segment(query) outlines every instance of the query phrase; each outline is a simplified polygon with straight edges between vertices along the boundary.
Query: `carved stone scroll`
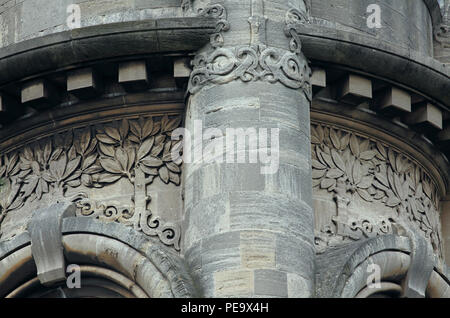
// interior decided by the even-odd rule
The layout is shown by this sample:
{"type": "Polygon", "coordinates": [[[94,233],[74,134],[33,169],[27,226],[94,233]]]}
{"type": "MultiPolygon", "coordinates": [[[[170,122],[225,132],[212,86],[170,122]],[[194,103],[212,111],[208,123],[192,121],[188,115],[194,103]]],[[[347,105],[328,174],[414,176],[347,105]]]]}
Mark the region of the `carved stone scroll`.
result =
{"type": "Polygon", "coordinates": [[[268,46],[265,39],[266,33],[263,0],[252,0],[252,15],[249,19],[251,35],[251,44],[231,47],[224,47],[223,33],[231,28],[226,20],[227,16],[226,9],[220,5],[212,5],[200,10],[199,14],[206,16],[211,16],[219,18],[216,32],[211,39],[211,48],[204,53],[198,54],[192,62],[193,68],[188,89],[191,94],[195,94],[206,86],[225,84],[237,80],[244,82],[261,81],[272,83],[280,83],[292,89],[301,89],[310,101],[312,92],[310,80],[311,72],[307,60],[301,51],[301,42],[296,30],[297,24],[302,24],[308,21],[308,14],[307,10],[290,9],[286,15],[285,35],[290,38],[289,50],[285,50],[268,46]]]}
{"type": "Polygon", "coordinates": [[[190,85],[189,89],[191,93],[196,93],[206,85],[216,84],[216,85],[228,83],[238,79],[244,82],[259,81],[266,81],[272,83],[279,82],[290,88],[297,89],[303,89],[309,93],[310,81],[310,70],[306,60],[300,59],[295,53],[275,48],[267,47],[264,45],[255,45],[253,46],[247,46],[218,49],[208,55],[199,55],[193,60],[194,70],[191,75],[190,85]]]}

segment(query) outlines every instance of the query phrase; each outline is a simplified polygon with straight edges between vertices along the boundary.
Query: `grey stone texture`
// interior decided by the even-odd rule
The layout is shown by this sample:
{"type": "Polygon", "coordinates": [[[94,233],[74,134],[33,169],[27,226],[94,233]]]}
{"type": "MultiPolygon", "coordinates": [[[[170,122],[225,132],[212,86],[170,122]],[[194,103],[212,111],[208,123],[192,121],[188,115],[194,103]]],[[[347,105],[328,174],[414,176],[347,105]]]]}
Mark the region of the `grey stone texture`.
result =
{"type": "Polygon", "coordinates": [[[424,1],[408,1],[378,2],[381,9],[381,15],[383,23],[383,27],[379,29],[369,28],[367,24],[367,19],[369,15],[367,12],[368,5],[376,3],[370,0],[338,0],[334,1],[312,1],[311,14],[319,20],[334,24],[340,29],[349,28],[354,32],[371,36],[375,36],[385,42],[395,43],[395,45],[420,52],[425,55],[432,55],[432,30],[431,17],[427,7],[424,1]]]}
{"type": "MultiPolygon", "coordinates": [[[[198,120],[204,130],[214,128],[223,134],[214,141],[226,141],[228,129],[279,129],[279,160],[274,174],[263,174],[264,163],[249,163],[250,145],[238,150],[247,154],[245,163],[225,162],[229,149],[224,148],[223,162],[194,161],[177,170],[174,185],[158,179],[143,193],[152,198],[142,206],[181,229],[181,252],[163,245],[158,238],[119,223],[80,217],[65,217],[57,207],[33,210],[51,205],[55,199],[49,195],[0,215],[0,296],[4,296],[36,275],[42,284],[51,284],[63,279],[65,261],[110,268],[142,288],[144,296],[157,297],[353,297],[372,295],[367,289],[368,270],[372,264],[380,265],[382,280],[397,286],[408,297],[450,297],[448,267],[433,252],[433,247],[414,231],[346,241],[318,252],[316,231],[334,222],[333,217],[342,213],[342,198],[325,188],[312,193],[311,118],[324,125],[365,135],[400,153],[390,165],[398,168],[406,155],[419,163],[422,177],[429,172],[438,189],[429,189],[429,197],[440,210],[434,223],[433,233],[442,231],[444,253],[448,263],[450,238],[450,175],[447,158],[442,154],[450,149],[439,141],[449,135],[450,73],[449,12],[441,9],[435,0],[122,0],[0,0],[0,114],[10,114],[13,103],[2,96],[23,94],[28,117],[7,127],[0,126],[0,173],[4,162],[3,151],[22,150],[26,143],[86,125],[150,114],[154,116],[184,114],[183,125],[192,133],[198,120]],[[381,89],[391,93],[381,106],[417,114],[419,101],[435,112],[442,139],[428,138],[428,133],[415,127],[422,119],[381,115],[375,111],[381,89]],[[367,7],[374,2],[381,6],[382,28],[376,29],[367,27],[367,7]],[[81,28],[70,30],[67,21],[69,4],[78,4],[81,11],[81,28]],[[38,93],[28,90],[29,79],[42,83],[54,84],[55,105],[50,104],[44,85],[38,93]],[[320,67],[320,78],[313,81],[314,89],[309,85],[309,64],[320,67]],[[82,104],[67,97],[67,91],[89,88],[77,96],[87,102],[82,104]],[[405,100],[394,102],[394,90],[400,90],[405,100]],[[358,86],[345,88],[346,79],[355,78],[358,86]],[[73,76],[79,66],[85,70],[81,77],[73,76]],[[95,74],[110,86],[103,90],[95,74]],[[78,122],[78,110],[84,117],[78,122]],[[61,101],[60,91],[68,100],[61,101]]],[[[361,217],[383,206],[357,198],[347,210],[361,217]]],[[[111,193],[132,194],[132,185],[113,181],[111,193]]],[[[395,171],[392,189],[404,186],[402,173],[395,171]]],[[[107,191],[95,189],[89,194],[104,199],[107,191]]],[[[449,0],[440,2],[448,10],[449,0]]],[[[0,117],[2,125],[11,121],[0,117]]]]}
{"type": "Polygon", "coordinates": [[[419,236],[413,232],[408,233],[411,247],[411,264],[404,283],[404,289],[403,296],[407,298],[421,298],[425,297],[426,289],[435,266],[435,262],[432,248],[430,243],[426,241],[423,237],[419,236]]]}
{"type": "MultiPolygon", "coordinates": [[[[310,103],[302,91],[290,88],[280,83],[270,83],[260,80],[245,83],[237,79],[226,84],[206,87],[191,96],[187,106],[186,127],[192,131],[196,120],[201,120],[204,129],[211,128],[220,129],[225,136],[227,128],[279,129],[279,165],[274,174],[262,174],[260,164],[240,163],[225,162],[219,163],[196,162],[185,165],[185,233],[182,245],[187,261],[200,278],[205,297],[226,297],[245,296],[286,297],[290,294],[307,296],[313,294],[314,265],[312,196],[310,179],[309,112],[310,103]]],[[[225,48],[237,45],[242,45],[255,40],[249,31],[249,11],[257,17],[255,5],[252,1],[226,1],[227,17],[232,27],[229,31],[223,33],[225,48]]],[[[261,26],[267,36],[261,42],[270,46],[277,46],[288,52],[288,39],[279,26],[283,25],[285,16],[289,6],[285,1],[264,2],[264,15],[267,19],[266,29],[261,26]]],[[[247,143],[245,150],[248,154],[250,148],[247,143]]]]}

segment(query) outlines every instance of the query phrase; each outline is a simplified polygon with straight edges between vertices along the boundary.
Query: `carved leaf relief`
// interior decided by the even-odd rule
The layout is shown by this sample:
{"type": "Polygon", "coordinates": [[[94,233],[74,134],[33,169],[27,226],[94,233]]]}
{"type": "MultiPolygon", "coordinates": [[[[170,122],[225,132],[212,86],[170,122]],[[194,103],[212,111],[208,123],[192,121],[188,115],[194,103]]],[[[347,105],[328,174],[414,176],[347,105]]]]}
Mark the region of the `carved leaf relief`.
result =
{"type": "Polygon", "coordinates": [[[374,141],[343,130],[318,124],[314,124],[311,131],[312,149],[312,168],[313,188],[345,196],[350,200],[356,196],[367,202],[379,202],[390,208],[395,209],[399,217],[406,219],[419,228],[430,241],[438,254],[442,256],[437,206],[439,201],[436,187],[430,178],[421,167],[400,153],[378,141],[374,141]]]}
{"type": "Polygon", "coordinates": [[[165,116],[157,120],[151,117],[130,120],[126,119],[101,125],[92,126],[81,129],[75,129],[46,138],[25,146],[21,149],[0,156],[0,179],[3,183],[0,198],[0,223],[9,212],[22,207],[29,202],[41,199],[43,195],[50,194],[56,200],[78,200],[83,193],[72,198],[66,198],[67,189],[76,189],[82,186],[89,188],[101,188],[125,178],[135,185],[136,175],[142,173],[145,177],[145,186],[152,183],[155,178],[160,178],[165,184],[172,183],[176,185],[180,185],[181,162],[172,162],[171,153],[173,147],[180,147],[180,143],[171,142],[171,132],[181,124],[181,116],[170,117],[165,116]]]}

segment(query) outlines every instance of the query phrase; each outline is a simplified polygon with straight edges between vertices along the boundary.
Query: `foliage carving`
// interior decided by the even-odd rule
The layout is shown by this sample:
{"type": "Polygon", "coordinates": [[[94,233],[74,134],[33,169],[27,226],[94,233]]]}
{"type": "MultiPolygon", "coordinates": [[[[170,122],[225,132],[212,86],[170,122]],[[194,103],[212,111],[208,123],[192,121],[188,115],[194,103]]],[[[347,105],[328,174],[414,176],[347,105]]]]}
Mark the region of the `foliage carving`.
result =
{"type": "MultiPolygon", "coordinates": [[[[166,184],[172,183],[176,185],[180,185],[181,161],[172,161],[171,153],[173,149],[181,149],[181,142],[173,142],[170,137],[173,130],[180,126],[181,116],[170,117],[164,116],[157,120],[152,117],[133,119],[123,119],[119,121],[78,129],[74,129],[37,141],[18,150],[0,156],[0,178],[3,182],[0,199],[0,223],[8,213],[23,207],[28,203],[39,200],[46,194],[51,195],[56,200],[69,200],[78,203],[82,216],[90,216],[86,211],[87,202],[98,209],[91,214],[97,216],[103,205],[88,199],[84,192],[67,197],[68,190],[76,190],[80,187],[91,188],[102,188],[107,185],[115,183],[122,179],[127,179],[136,187],[133,199],[136,207],[129,208],[122,219],[117,218],[113,221],[130,221],[138,229],[151,236],[158,235],[165,244],[174,245],[177,250],[180,234],[177,226],[164,224],[148,210],[147,206],[151,199],[146,194],[146,187],[158,178],[166,184]]],[[[122,210],[119,206],[104,208],[106,215],[113,210],[122,210]]]]}
{"type": "Polygon", "coordinates": [[[442,254],[441,247],[438,206],[439,198],[437,189],[429,175],[417,164],[403,154],[381,142],[363,137],[351,132],[319,124],[313,124],[311,133],[312,153],[312,168],[313,188],[338,195],[340,199],[344,198],[351,203],[356,197],[370,203],[380,203],[396,212],[396,218],[405,219],[418,228],[431,243],[438,254],[442,254]]]}

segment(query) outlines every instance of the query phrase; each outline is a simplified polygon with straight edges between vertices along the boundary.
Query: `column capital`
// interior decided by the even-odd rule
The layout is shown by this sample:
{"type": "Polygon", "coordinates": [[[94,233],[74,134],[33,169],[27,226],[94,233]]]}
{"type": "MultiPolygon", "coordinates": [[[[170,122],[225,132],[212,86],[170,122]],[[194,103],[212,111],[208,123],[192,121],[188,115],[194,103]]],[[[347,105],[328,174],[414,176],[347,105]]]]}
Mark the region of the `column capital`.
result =
{"type": "MultiPolygon", "coordinates": [[[[301,43],[298,31],[304,24],[309,23],[309,7],[302,1],[303,5],[296,7],[291,7],[285,12],[283,34],[289,41],[289,48],[286,49],[269,45],[266,39],[267,34],[266,23],[271,17],[266,15],[263,0],[248,0],[251,14],[248,18],[250,37],[250,43],[236,46],[225,46],[224,33],[233,29],[233,25],[228,21],[227,7],[219,4],[211,4],[197,10],[198,14],[209,17],[214,17],[218,19],[216,33],[212,35],[209,46],[202,52],[197,55],[192,62],[193,70],[190,78],[188,90],[190,94],[195,94],[206,87],[224,84],[237,80],[244,82],[264,81],[271,83],[280,83],[289,88],[302,90],[307,98],[311,101],[311,71],[306,58],[301,50],[301,43]]],[[[184,5],[192,10],[192,2],[188,2],[184,5]]]]}

